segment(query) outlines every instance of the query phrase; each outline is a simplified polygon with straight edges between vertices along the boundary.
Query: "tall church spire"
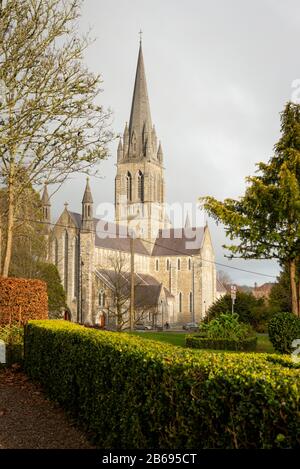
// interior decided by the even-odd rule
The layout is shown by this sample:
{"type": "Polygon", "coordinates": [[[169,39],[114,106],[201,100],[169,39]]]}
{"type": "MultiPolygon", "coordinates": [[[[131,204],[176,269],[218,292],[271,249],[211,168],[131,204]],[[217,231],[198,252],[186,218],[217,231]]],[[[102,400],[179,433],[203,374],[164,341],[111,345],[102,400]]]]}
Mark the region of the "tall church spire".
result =
{"type": "MultiPolygon", "coordinates": [[[[152,240],[156,237],[159,230],[167,227],[164,204],[165,198],[164,170],[162,148],[158,146],[157,136],[155,128],[152,124],[143,57],[142,44],[140,39],[140,43],[137,64],[129,125],[126,124],[123,137],[123,146],[121,141],[117,152],[117,174],[115,180],[115,215],[116,223],[127,226],[129,216],[136,216],[136,221],[141,237],[152,240]]],[[[146,250],[151,250],[151,243],[145,243],[146,250]]]]}
{"type": "Polygon", "coordinates": [[[93,228],[93,200],[91,191],[89,183],[89,179],[87,176],[86,186],[84,194],[82,201],[82,229],[85,230],[92,230],[93,228]]]}
{"type": "Polygon", "coordinates": [[[140,42],[135,81],[132,103],[129,125],[129,129],[130,143],[134,143],[136,146],[134,153],[139,157],[143,151],[143,147],[146,142],[143,141],[144,128],[152,129],[152,125],[149,101],[147,87],[145,70],[142,47],[142,43],[140,42]],[[133,132],[135,136],[135,142],[132,142],[133,132]]]}

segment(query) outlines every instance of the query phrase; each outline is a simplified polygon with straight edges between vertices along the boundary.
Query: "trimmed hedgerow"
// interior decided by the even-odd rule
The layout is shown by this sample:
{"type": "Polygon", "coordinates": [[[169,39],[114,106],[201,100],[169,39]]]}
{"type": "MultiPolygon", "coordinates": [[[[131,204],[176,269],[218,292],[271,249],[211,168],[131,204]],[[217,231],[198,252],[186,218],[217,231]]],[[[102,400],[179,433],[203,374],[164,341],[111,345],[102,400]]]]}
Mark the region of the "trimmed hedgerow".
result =
{"type": "Polygon", "coordinates": [[[268,331],[270,340],[274,348],[277,352],[284,353],[291,353],[294,349],[293,345],[293,341],[300,338],[300,319],[291,313],[277,313],[270,321],[268,325],[268,331]]]}
{"type": "Polygon", "coordinates": [[[231,339],[222,339],[202,337],[197,335],[191,335],[186,337],[186,346],[188,347],[202,349],[222,350],[239,351],[252,351],[256,349],[257,343],[257,337],[251,337],[244,339],[237,340],[231,339]]]}
{"type": "Polygon", "coordinates": [[[30,377],[40,382],[49,395],[75,416],[84,428],[93,435],[97,445],[103,448],[163,448],[167,449],[184,448],[295,448],[300,446],[300,427],[299,412],[300,390],[300,371],[267,361],[267,354],[225,353],[202,352],[181,348],[120,333],[92,330],[69,322],[52,321],[30,321],[25,332],[25,368],[30,377]]]}

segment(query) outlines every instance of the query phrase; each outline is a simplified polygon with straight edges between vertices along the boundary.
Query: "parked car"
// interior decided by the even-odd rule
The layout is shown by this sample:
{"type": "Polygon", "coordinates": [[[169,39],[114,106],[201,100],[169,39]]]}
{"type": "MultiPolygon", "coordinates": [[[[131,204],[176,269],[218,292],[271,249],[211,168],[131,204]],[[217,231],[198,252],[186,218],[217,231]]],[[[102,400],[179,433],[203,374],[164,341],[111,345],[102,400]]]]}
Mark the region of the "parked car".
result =
{"type": "Polygon", "coordinates": [[[182,326],[184,330],[194,331],[198,331],[199,329],[199,328],[198,324],[194,322],[189,322],[191,323],[186,323],[182,326]]]}
{"type": "Polygon", "coordinates": [[[140,331],[145,330],[143,331],[148,330],[152,330],[152,326],[150,325],[140,324],[136,324],[135,329],[136,330],[140,331]]]}

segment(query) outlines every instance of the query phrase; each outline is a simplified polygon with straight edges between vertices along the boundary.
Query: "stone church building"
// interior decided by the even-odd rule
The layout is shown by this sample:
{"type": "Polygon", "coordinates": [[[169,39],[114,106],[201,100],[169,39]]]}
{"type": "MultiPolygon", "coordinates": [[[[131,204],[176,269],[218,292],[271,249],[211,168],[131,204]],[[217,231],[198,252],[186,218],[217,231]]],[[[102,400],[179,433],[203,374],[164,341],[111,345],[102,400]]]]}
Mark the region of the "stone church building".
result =
{"type": "Polygon", "coordinates": [[[155,127],[152,123],[146,80],[142,48],[140,44],[129,124],[125,126],[123,137],[119,142],[117,153],[117,168],[115,180],[115,224],[94,217],[94,203],[89,179],[83,195],[81,213],[75,213],[69,210],[67,205],[54,226],[50,230],[51,216],[50,201],[46,186],[42,197],[45,221],[49,221],[49,258],[58,268],[66,293],[71,320],[79,323],[109,325],[116,322],[116,303],[124,312],[123,319],[128,319],[128,307],[130,303],[131,281],[133,277],[134,301],[136,320],[153,325],[180,324],[187,322],[199,322],[217,296],[217,287],[214,251],[208,226],[191,227],[187,218],[184,228],[173,228],[165,211],[165,197],[164,160],[162,146],[158,141],[155,127]]]}

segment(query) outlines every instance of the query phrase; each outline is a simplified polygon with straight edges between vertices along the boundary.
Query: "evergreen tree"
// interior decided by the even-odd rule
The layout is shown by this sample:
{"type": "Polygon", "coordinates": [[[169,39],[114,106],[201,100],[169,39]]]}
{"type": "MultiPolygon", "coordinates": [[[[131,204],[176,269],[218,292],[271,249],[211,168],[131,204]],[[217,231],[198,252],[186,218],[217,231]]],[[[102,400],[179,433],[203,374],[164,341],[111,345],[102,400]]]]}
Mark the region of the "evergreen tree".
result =
{"type": "Polygon", "coordinates": [[[277,259],[281,266],[288,270],[292,301],[292,312],[296,315],[300,316],[299,285],[299,276],[297,272],[297,267],[300,262],[300,105],[288,102],[281,116],[281,138],[274,147],[275,153],[267,163],[258,163],[258,174],[247,178],[247,186],[244,196],[237,200],[233,199],[225,199],[223,203],[212,197],[203,197],[204,208],[215,220],[224,223],[226,233],[230,240],[239,240],[235,245],[224,246],[231,252],[230,257],[241,257],[245,259],[277,259]]]}
{"type": "MultiPolygon", "coordinates": [[[[263,298],[256,299],[251,293],[237,291],[236,299],[234,307],[234,310],[238,315],[240,321],[249,324],[257,330],[262,331],[266,329],[266,324],[268,320],[272,315],[263,298]]],[[[232,300],[230,294],[226,294],[213,303],[208,310],[205,322],[209,322],[213,319],[218,317],[222,314],[230,314],[232,309],[232,300]]]]}
{"type": "Polygon", "coordinates": [[[66,296],[61,281],[58,271],[55,265],[47,263],[38,263],[35,274],[35,278],[45,281],[47,285],[49,314],[51,318],[57,317],[61,317],[61,310],[67,307],[66,304],[66,296]]]}
{"type": "Polygon", "coordinates": [[[275,312],[292,312],[292,308],[291,291],[289,273],[287,269],[284,269],[280,274],[277,281],[272,288],[270,293],[269,304],[271,309],[275,312]]]}

